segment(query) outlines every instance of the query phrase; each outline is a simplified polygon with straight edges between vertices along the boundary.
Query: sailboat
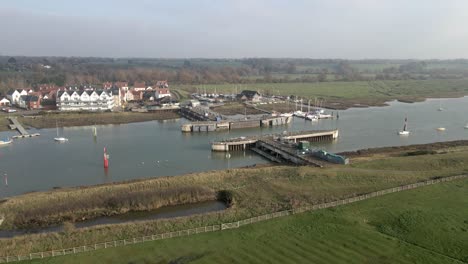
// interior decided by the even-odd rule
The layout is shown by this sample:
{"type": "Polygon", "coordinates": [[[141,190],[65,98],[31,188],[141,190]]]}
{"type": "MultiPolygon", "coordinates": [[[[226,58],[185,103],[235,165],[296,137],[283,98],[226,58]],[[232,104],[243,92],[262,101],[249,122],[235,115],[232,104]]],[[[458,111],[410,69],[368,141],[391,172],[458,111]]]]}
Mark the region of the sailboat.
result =
{"type": "Polygon", "coordinates": [[[398,132],[399,135],[409,135],[410,132],[407,130],[407,117],[405,117],[405,121],[404,125],[403,130],[398,132]]]}
{"type": "Polygon", "coordinates": [[[56,121],[57,136],[57,137],[54,138],[55,141],[60,142],[64,142],[68,141],[68,139],[64,137],[59,137],[59,134],[58,125],[56,121]]]}
{"type": "Polygon", "coordinates": [[[93,133],[94,137],[97,137],[97,130],[95,126],[93,128],[93,133]]]}
{"type": "Polygon", "coordinates": [[[303,102],[301,98],[300,100],[301,110],[296,110],[294,113],[295,116],[303,118],[306,116],[306,112],[305,114],[302,109],[303,109],[303,105],[302,101],[303,102]]]}
{"type": "Polygon", "coordinates": [[[443,111],[444,110],[441,106],[441,102],[439,99],[439,106],[438,111],[443,111]]]}

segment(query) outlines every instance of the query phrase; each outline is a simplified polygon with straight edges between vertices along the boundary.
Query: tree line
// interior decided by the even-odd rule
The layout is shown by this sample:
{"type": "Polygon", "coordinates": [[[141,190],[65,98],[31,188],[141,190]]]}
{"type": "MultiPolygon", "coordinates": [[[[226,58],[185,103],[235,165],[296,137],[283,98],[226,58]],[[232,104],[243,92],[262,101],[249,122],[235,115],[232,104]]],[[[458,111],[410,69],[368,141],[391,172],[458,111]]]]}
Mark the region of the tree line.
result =
{"type": "Polygon", "coordinates": [[[203,84],[277,82],[314,82],[337,81],[363,81],[379,79],[383,80],[443,78],[463,78],[468,77],[468,60],[438,61],[390,60],[361,60],[357,61],[339,60],[287,59],[254,58],[238,59],[156,59],[134,58],[127,59],[58,57],[14,57],[2,56],[0,60],[0,92],[13,88],[20,88],[33,87],[37,84],[55,84],[59,86],[99,84],[108,81],[126,81],[132,84],[138,81],[145,81],[149,84],[158,80],[166,80],[173,84],[203,84]],[[382,65],[394,65],[386,67],[378,67],[382,65]]]}

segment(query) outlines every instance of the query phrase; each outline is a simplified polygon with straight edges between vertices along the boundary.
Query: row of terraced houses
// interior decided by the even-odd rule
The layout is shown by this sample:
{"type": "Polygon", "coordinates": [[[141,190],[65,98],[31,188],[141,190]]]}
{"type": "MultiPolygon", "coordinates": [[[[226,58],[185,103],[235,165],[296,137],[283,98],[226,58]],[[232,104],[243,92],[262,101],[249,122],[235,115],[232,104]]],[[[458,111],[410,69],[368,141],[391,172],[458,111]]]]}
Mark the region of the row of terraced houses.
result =
{"type": "Polygon", "coordinates": [[[38,85],[35,90],[31,89],[16,89],[8,91],[6,97],[0,97],[0,103],[4,106],[12,105],[26,109],[57,109],[63,111],[98,111],[113,110],[114,108],[122,106],[129,102],[142,100],[157,101],[165,97],[171,97],[167,81],[158,81],[153,85],[147,85],[143,82],[137,82],[130,88],[127,82],[114,82],[116,83],[107,82],[103,83],[102,87],[97,88],[92,86],[60,87],[53,85],[38,85]]]}

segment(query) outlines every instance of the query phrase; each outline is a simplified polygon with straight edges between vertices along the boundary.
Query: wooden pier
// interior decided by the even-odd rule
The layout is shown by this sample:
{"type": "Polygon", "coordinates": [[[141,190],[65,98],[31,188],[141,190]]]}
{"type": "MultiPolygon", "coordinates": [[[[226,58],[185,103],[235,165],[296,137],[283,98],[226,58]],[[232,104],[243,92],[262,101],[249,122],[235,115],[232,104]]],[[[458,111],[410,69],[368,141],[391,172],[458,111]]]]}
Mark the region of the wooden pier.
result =
{"type": "Polygon", "coordinates": [[[307,141],[311,142],[330,141],[335,140],[338,136],[338,130],[319,130],[317,131],[291,132],[286,134],[246,137],[233,138],[226,140],[214,142],[211,145],[212,151],[222,151],[226,152],[233,151],[242,151],[248,149],[250,149],[260,155],[274,162],[280,163],[285,162],[300,165],[312,165],[321,167],[326,163],[314,157],[306,155],[301,155],[299,150],[294,146],[298,141],[307,141]]]}
{"type": "Polygon", "coordinates": [[[9,125],[12,130],[16,129],[20,134],[21,135],[14,136],[11,138],[25,138],[38,136],[40,135],[39,133],[29,134],[19,122],[16,117],[8,117],[8,118],[12,124],[9,125]]]}

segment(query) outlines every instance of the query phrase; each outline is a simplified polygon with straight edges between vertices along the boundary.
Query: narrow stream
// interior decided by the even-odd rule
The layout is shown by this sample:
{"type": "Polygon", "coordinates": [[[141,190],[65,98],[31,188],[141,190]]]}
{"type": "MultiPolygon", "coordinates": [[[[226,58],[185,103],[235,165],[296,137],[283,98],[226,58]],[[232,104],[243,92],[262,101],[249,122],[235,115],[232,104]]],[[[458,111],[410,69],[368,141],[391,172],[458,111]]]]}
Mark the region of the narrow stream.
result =
{"type": "MultiPolygon", "coordinates": [[[[77,229],[98,226],[98,225],[113,224],[136,222],[159,219],[163,219],[186,216],[211,212],[221,211],[227,208],[224,203],[217,201],[207,201],[205,202],[165,207],[150,211],[132,212],[120,215],[105,217],[99,217],[97,218],[74,223],[74,225],[77,229]]],[[[9,230],[0,230],[0,238],[10,238],[16,236],[25,234],[59,232],[63,231],[63,225],[62,225],[48,227],[35,229],[9,230]]]]}

